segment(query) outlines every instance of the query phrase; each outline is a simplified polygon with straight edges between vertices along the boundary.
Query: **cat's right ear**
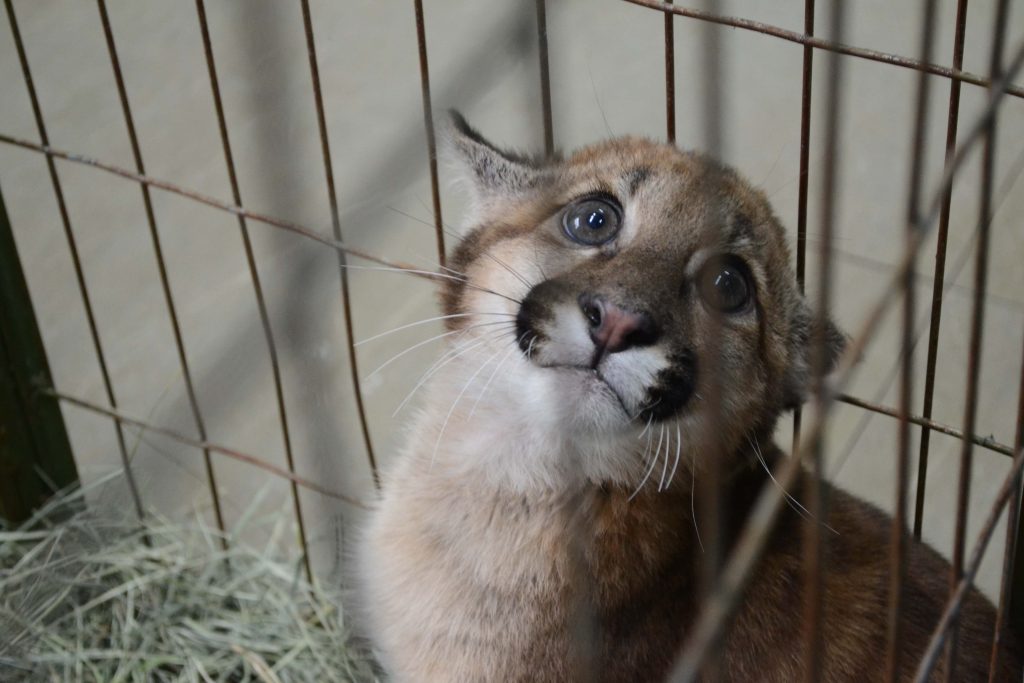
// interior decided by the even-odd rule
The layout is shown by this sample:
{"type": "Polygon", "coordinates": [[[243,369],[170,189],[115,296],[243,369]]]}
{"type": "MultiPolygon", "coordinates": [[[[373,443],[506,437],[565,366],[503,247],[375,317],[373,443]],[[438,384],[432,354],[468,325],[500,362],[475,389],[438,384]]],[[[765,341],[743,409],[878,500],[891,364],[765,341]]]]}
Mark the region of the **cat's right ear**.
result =
{"type": "Polygon", "coordinates": [[[451,157],[472,189],[477,199],[485,202],[489,199],[521,195],[539,186],[540,171],[536,163],[526,157],[499,149],[471,127],[461,114],[450,109],[448,123],[444,131],[443,148],[447,156],[451,157]]]}

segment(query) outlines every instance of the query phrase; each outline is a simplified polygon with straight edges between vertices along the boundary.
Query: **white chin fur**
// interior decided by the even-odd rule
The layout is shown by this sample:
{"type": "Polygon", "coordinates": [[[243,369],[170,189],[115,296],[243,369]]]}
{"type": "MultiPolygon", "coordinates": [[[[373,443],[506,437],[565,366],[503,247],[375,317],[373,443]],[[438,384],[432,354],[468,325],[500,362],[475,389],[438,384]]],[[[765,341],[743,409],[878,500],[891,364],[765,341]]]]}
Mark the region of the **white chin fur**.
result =
{"type": "Polygon", "coordinates": [[[500,487],[515,490],[560,489],[587,481],[622,483],[636,482],[642,470],[642,443],[636,439],[644,425],[630,419],[612,390],[586,371],[539,368],[526,360],[517,349],[507,356],[499,374],[490,380],[493,364],[479,371],[486,359],[500,350],[496,347],[486,351],[470,352],[449,365],[444,373],[431,382],[424,403],[424,411],[414,430],[422,434],[413,438],[414,449],[432,462],[431,469],[456,473],[471,470],[500,487]]]}

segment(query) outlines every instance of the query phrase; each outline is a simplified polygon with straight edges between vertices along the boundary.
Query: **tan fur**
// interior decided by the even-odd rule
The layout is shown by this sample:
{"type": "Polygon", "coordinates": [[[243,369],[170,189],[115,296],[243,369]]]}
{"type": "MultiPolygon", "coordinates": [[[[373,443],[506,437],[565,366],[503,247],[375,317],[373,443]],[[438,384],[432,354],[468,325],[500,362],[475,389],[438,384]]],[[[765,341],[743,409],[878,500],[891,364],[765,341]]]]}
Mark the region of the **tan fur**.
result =
{"type": "MultiPolygon", "coordinates": [[[[785,235],[764,197],[731,171],[705,158],[641,139],[621,139],[585,149],[563,162],[540,163],[499,151],[458,120],[449,137],[474,186],[474,229],[456,250],[451,264],[469,283],[452,282],[443,293],[445,312],[475,315],[449,319],[454,353],[428,385],[424,408],[412,425],[409,444],[385,479],[383,501],[371,521],[358,560],[370,634],[386,668],[399,683],[502,681],[663,681],[696,616],[701,552],[692,490],[699,492],[710,457],[722,464],[727,511],[719,540],[728,550],[767,476],[756,455],[773,464],[781,455],[769,438],[779,413],[799,402],[807,383],[811,313],[795,287],[785,235]],[[597,292],[624,307],[654,312],[659,323],[659,342],[601,360],[602,384],[577,365],[591,350],[575,299],[582,292],[597,292]],[[717,320],[698,299],[692,284],[703,262],[726,251],[748,264],[757,297],[752,311],[717,320]],[[563,206],[595,190],[621,199],[623,228],[613,244],[584,248],[568,242],[560,227],[563,206]],[[681,349],[696,358],[693,396],[656,420],[633,419],[656,407],[644,403],[671,369],[681,349]],[[526,299],[536,308],[536,343],[521,353],[511,321],[526,299]],[[716,391],[722,402],[716,410],[707,401],[716,391]]],[[[887,613],[889,518],[842,491],[830,489],[826,555],[823,637],[825,681],[883,681],[887,613]]],[[[790,510],[779,522],[726,641],[722,677],[728,681],[794,681],[802,676],[802,517],[790,510]]],[[[914,544],[904,594],[902,680],[909,680],[946,599],[949,567],[933,550],[914,544]]],[[[985,681],[994,610],[978,593],[970,593],[961,627],[957,681],[985,681]]],[[[996,680],[1010,680],[1021,664],[1011,643],[996,680]]],[[[834,357],[842,338],[831,328],[826,334],[834,357]]]]}

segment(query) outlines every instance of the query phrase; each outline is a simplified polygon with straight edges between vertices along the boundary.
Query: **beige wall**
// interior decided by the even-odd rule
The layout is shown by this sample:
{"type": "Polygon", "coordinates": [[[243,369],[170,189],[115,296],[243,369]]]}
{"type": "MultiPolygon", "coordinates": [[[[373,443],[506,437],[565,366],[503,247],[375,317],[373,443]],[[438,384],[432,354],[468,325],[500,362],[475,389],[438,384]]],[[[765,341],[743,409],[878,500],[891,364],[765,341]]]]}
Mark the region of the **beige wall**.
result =
{"type": "MultiPolygon", "coordinates": [[[[352,245],[389,257],[435,267],[412,3],[352,0],[312,3],[344,236],[352,245]]],[[[186,345],[211,440],[285,464],[267,355],[235,217],[156,190],[154,204],[186,345]]],[[[208,2],[213,39],[245,206],[330,233],[330,218],[298,2],[208,2]]],[[[193,430],[137,185],[92,169],[61,162],[59,167],[117,395],[126,412],[191,434],[193,430]]],[[[279,347],[299,473],[352,495],[373,495],[350,386],[335,255],[315,242],[250,223],[279,347]]],[[[899,251],[908,183],[914,72],[846,58],[834,270],[836,318],[852,332],[881,291],[899,251]]],[[[555,143],[565,149],[613,134],[664,135],[662,15],[614,0],[548,0],[555,143]]],[[[230,196],[193,4],[116,0],[109,8],[149,174],[228,200],[230,196]]],[[[537,149],[542,140],[532,3],[427,1],[427,26],[435,107],[458,107],[491,138],[520,148],[537,149]]],[[[16,0],[15,4],[53,145],[125,166],[132,162],[96,7],[88,3],[16,0]]],[[[801,47],[778,39],[722,28],[723,157],[764,189],[794,236],[797,200],[801,47]]],[[[105,399],[44,161],[35,153],[0,144],[0,178],[59,389],[102,403],[105,399]]],[[[1010,99],[1000,114],[997,193],[977,432],[1012,443],[1024,324],[1024,185],[1018,179],[1024,145],[1024,100],[1010,99]]],[[[972,285],[971,243],[979,200],[976,157],[965,168],[954,194],[934,418],[961,426],[972,285]]],[[[895,421],[840,405],[828,437],[829,473],[839,484],[887,508],[893,500],[895,421]]],[[[129,441],[147,502],[166,513],[210,507],[198,451],[152,435],[132,436],[129,441]]],[[[434,291],[422,280],[374,270],[351,274],[357,340],[436,313],[434,291]]],[[[364,383],[377,457],[386,465],[401,437],[404,415],[390,416],[439,347],[427,344],[364,383]]],[[[913,56],[918,52],[918,3],[863,0],[849,4],[846,43],[913,56]]],[[[700,23],[676,19],[678,144],[703,148],[700,23]]],[[[934,435],[924,535],[946,554],[951,546],[959,443],[934,435]]],[[[6,18],[0,24],[0,132],[38,140],[6,18]]],[[[119,465],[110,422],[78,409],[64,408],[83,478],[89,481],[119,465]]],[[[865,355],[851,393],[894,405],[898,317],[891,314],[865,355]]],[[[222,459],[216,463],[230,524],[262,489],[267,510],[288,505],[286,484],[248,466],[222,459]]],[[[320,566],[334,566],[340,518],[351,510],[307,491],[302,495],[320,566]]],[[[977,530],[1009,459],[979,448],[975,455],[969,527],[977,530]]],[[[803,2],[722,2],[721,11],[801,31],[803,2]]],[[[934,79],[928,130],[927,188],[933,188],[941,168],[948,81],[934,79]]],[[[993,2],[972,2],[965,69],[986,73],[993,2]]],[[[432,323],[358,348],[362,376],[404,348],[439,332],[432,323]]],[[[920,410],[934,239],[918,267],[918,346],[915,409],[920,410]]],[[[822,147],[817,141],[811,153],[810,278],[815,276],[822,147]]],[[[950,63],[953,3],[942,3],[936,61],[950,63]]],[[[813,135],[821,135],[824,53],[816,53],[813,135]]],[[[981,584],[991,595],[997,586],[1002,532],[982,571],[981,584]]],[[[962,131],[982,107],[984,90],[963,87],[962,131]]],[[[461,199],[446,183],[442,194],[445,221],[457,231],[461,199]]],[[[1015,49],[1024,32],[1018,6],[1007,43],[1015,49]]],[[[105,498],[123,505],[123,493],[111,490],[105,498]]]]}

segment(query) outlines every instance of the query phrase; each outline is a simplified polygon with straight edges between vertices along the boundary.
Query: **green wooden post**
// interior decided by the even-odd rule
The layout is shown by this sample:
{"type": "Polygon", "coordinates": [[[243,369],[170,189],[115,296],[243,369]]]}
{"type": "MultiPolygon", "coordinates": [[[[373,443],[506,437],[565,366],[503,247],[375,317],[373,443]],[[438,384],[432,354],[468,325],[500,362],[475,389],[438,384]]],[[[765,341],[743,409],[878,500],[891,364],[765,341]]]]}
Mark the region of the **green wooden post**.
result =
{"type": "Polygon", "coordinates": [[[3,199],[0,193],[0,515],[12,523],[24,520],[54,492],[54,488],[62,488],[79,480],[59,405],[56,399],[39,390],[52,387],[52,379],[3,199]]]}
{"type": "MultiPolygon", "coordinates": [[[[1010,570],[1010,577],[1008,615],[1008,623],[1010,631],[1014,634],[1019,642],[1024,643],[1024,555],[1024,505],[1017,510],[1017,519],[1008,518],[1008,523],[1015,523],[1013,546],[1006,549],[1006,553],[1012,553],[1012,560],[1009,568],[1004,566],[1004,571],[1010,570]]],[[[1018,435],[1016,441],[1017,449],[1020,449],[1024,432],[1024,421],[1018,425],[1018,435]]],[[[1022,481],[1018,480],[1015,484],[1018,488],[1016,494],[1018,498],[1022,497],[1020,489],[1022,481]]],[[[1022,393],[1024,393],[1024,370],[1022,370],[1022,393]]],[[[1008,515],[1012,515],[1013,511],[1012,507],[1008,510],[1008,515]]]]}

